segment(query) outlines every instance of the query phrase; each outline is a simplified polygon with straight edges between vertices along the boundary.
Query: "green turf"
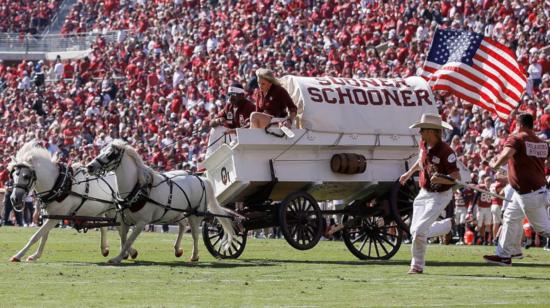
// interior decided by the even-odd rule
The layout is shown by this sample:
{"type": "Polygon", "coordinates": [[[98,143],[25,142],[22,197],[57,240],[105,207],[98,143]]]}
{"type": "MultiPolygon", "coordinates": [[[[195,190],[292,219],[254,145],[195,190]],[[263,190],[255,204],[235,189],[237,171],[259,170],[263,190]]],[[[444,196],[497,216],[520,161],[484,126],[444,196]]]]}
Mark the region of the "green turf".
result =
{"type": "MultiPolygon", "coordinates": [[[[424,275],[406,276],[409,260],[409,246],[403,246],[400,251],[390,262],[366,262],[356,259],[341,242],[323,241],[313,249],[305,252],[294,250],[283,240],[259,240],[250,238],[246,249],[239,260],[215,260],[210,256],[201,241],[201,260],[194,265],[186,261],[190,254],[191,239],[188,235],[184,239],[185,256],[178,260],[173,254],[174,234],[143,233],[134,246],[141,252],[137,261],[126,261],[120,266],[107,266],[99,250],[99,232],[93,231],[83,235],[71,230],[53,230],[43,256],[37,263],[9,263],[8,258],[21,248],[35,228],[1,227],[0,235],[0,307],[180,307],[184,306],[219,307],[268,307],[279,306],[304,307],[463,306],[546,306],[550,306],[550,253],[534,248],[526,251],[526,258],[509,267],[490,266],[483,263],[480,256],[492,252],[493,247],[464,247],[431,245],[428,250],[428,262],[424,275]]],[[[110,231],[111,255],[118,249],[116,233],[110,231]]]]}

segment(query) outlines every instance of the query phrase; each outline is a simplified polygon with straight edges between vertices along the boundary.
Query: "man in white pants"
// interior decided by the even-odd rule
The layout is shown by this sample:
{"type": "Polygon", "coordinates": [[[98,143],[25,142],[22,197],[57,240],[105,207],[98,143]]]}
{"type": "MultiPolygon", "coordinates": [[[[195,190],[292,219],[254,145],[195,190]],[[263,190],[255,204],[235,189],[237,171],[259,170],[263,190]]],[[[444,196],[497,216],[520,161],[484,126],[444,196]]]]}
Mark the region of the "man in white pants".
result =
{"type": "Polygon", "coordinates": [[[412,245],[411,249],[412,257],[409,274],[422,274],[425,264],[425,255],[428,243],[427,238],[450,233],[453,217],[437,222],[435,221],[452,199],[453,194],[451,189],[452,185],[436,184],[432,182],[432,177],[437,174],[447,175],[456,180],[460,177],[456,161],[456,156],[452,149],[442,141],[442,129],[452,129],[451,125],[441,120],[441,116],[434,114],[423,114],[420,122],[416,122],[410,128],[420,128],[421,137],[419,158],[412,168],[402,175],[399,180],[402,186],[416,171],[420,171],[419,182],[421,189],[413,204],[413,215],[411,225],[412,245]]]}
{"type": "Polygon", "coordinates": [[[507,266],[512,264],[511,259],[523,257],[519,245],[523,230],[522,225],[523,218],[526,216],[536,232],[540,233],[544,236],[550,236],[550,219],[546,209],[547,184],[544,171],[545,161],[549,155],[548,145],[537,137],[533,131],[533,115],[522,112],[517,118],[518,129],[514,134],[510,135],[505,144],[503,152],[489,165],[495,170],[508,161],[508,179],[510,184],[515,191],[512,197],[512,201],[507,207],[504,213],[503,223],[495,255],[487,255],[483,257],[488,263],[507,266]]]}

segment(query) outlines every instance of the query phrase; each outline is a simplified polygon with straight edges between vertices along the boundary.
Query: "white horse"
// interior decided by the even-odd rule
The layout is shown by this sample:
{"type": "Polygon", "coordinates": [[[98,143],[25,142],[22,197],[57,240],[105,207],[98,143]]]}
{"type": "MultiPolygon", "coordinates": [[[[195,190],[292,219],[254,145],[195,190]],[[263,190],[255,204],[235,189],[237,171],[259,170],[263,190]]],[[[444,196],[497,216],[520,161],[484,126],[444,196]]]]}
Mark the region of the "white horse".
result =
{"type": "MultiPolygon", "coordinates": [[[[183,254],[183,249],[180,248],[184,229],[183,220],[188,217],[193,239],[193,249],[190,261],[195,262],[199,260],[198,249],[199,231],[200,223],[203,218],[194,214],[203,214],[207,212],[217,215],[227,216],[229,214],[217,202],[212,185],[209,181],[182,171],[173,171],[161,174],[154,171],[144,164],[138,153],[130,146],[121,140],[115,140],[103,148],[99,156],[86,166],[89,174],[98,175],[108,171],[115,171],[117,179],[118,189],[121,199],[119,206],[123,209],[122,216],[126,224],[135,224],[135,227],[125,244],[129,248],[146,225],[152,223],[179,223],[179,233],[174,246],[176,258],[183,254]]],[[[226,217],[218,217],[226,234],[222,249],[228,249],[235,235],[231,219],[226,217]]],[[[122,261],[122,253],[108,262],[117,264],[122,261]]]]}
{"type": "MultiPolygon", "coordinates": [[[[72,215],[98,217],[115,217],[115,209],[116,179],[113,173],[101,178],[91,178],[81,169],[71,174],[67,165],[56,163],[56,159],[44,148],[39,146],[33,140],[23,145],[10,164],[11,175],[14,182],[14,189],[10,196],[11,201],[15,210],[19,211],[23,210],[23,201],[30,192],[34,190],[36,194],[42,201],[42,207],[48,215],[72,215]]],[[[18,263],[31,246],[41,239],[40,244],[36,252],[28,257],[26,261],[34,261],[40,259],[50,231],[61,220],[53,219],[47,219],[44,223],[23,248],[18,253],[11,257],[10,261],[18,263]]],[[[103,256],[107,256],[109,252],[105,226],[101,229],[101,251],[103,256]]],[[[119,228],[122,248],[126,234],[122,234],[123,228],[119,228]]],[[[130,254],[133,258],[137,257],[137,251],[131,249],[130,254]]]]}

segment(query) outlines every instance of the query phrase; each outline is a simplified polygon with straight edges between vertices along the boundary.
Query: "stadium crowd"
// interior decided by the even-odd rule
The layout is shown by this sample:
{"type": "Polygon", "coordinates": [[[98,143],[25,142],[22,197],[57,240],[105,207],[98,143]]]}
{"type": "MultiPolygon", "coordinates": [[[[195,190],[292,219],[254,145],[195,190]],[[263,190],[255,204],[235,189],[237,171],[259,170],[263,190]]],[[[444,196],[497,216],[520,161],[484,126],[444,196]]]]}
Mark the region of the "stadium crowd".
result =
{"type": "Polygon", "coordinates": [[[56,12],[62,2],[61,0],[17,0],[19,1],[2,0],[0,3],[0,33],[19,33],[22,39],[26,33],[33,34],[38,33],[48,26],[56,12]]]}
{"type": "MultiPolygon", "coordinates": [[[[251,99],[255,70],[263,66],[272,69],[277,76],[287,75],[397,78],[419,75],[436,27],[471,30],[510,46],[529,82],[518,111],[532,112],[536,120],[536,131],[545,138],[550,138],[550,7],[547,1],[537,0],[521,1],[495,0],[424,1],[265,0],[223,1],[188,0],[158,1],[97,1],[79,0],[67,17],[62,33],[117,31],[116,40],[110,41],[101,37],[93,44],[91,53],[85,58],[42,62],[23,61],[15,65],[0,64],[0,144],[4,157],[12,156],[25,141],[36,138],[65,161],[85,163],[97,155],[102,146],[115,138],[123,138],[133,145],[150,165],[159,170],[179,169],[194,170],[204,157],[211,121],[228,101],[226,90],[234,82],[244,84],[251,99]]],[[[487,163],[501,150],[505,139],[515,126],[514,114],[505,122],[488,112],[445,93],[436,93],[436,100],[442,117],[455,128],[445,137],[477,182],[490,188],[497,179],[487,163]]],[[[454,197],[466,208],[473,204],[474,196],[461,191],[454,197]]],[[[5,160],[0,171],[0,186],[8,179],[5,160]]],[[[27,4],[31,1],[4,1],[3,7],[19,3],[27,4]]],[[[42,0],[36,10],[46,4],[42,0]]],[[[3,19],[2,23],[17,24],[3,19]]],[[[490,239],[481,237],[482,242],[490,239]]]]}

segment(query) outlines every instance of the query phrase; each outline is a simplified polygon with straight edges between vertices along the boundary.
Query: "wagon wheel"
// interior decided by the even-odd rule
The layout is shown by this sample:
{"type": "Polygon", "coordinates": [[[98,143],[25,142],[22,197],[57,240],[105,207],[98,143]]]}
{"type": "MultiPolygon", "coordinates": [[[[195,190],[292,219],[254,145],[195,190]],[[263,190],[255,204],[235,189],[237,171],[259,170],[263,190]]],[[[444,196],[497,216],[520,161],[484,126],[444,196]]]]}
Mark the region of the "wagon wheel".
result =
{"type": "Polygon", "coordinates": [[[323,217],[320,209],[315,199],[309,194],[305,192],[296,192],[289,195],[279,206],[279,221],[282,232],[287,242],[293,247],[300,250],[305,250],[313,248],[319,241],[321,237],[323,228],[323,217]]]}
{"type": "Polygon", "coordinates": [[[419,191],[419,188],[416,182],[411,179],[404,184],[406,185],[401,185],[397,180],[392,187],[389,196],[390,208],[398,226],[406,232],[410,234],[410,224],[412,219],[413,207],[413,202],[419,191]]]}
{"type": "Polygon", "coordinates": [[[343,230],[343,236],[344,242],[348,249],[357,257],[364,260],[387,260],[396,254],[400,247],[402,241],[403,231],[394,220],[378,216],[359,216],[355,217],[348,214],[343,216],[343,222],[346,226],[343,230]]]}
{"type": "Polygon", "coordinates": [[[231,244],[228,250],[223,251],[222,243],[225,233],[217,217],[210,219],[205,219],[202,230],[204,244],[212,256],[223,259],[237,259],[242,253],[246,245],[247,235],[247,231],[245,230],[239,231],[235,230],[236,235],[231,244]]]}

